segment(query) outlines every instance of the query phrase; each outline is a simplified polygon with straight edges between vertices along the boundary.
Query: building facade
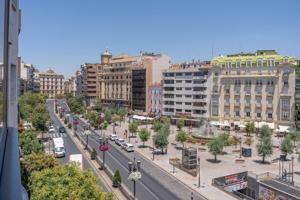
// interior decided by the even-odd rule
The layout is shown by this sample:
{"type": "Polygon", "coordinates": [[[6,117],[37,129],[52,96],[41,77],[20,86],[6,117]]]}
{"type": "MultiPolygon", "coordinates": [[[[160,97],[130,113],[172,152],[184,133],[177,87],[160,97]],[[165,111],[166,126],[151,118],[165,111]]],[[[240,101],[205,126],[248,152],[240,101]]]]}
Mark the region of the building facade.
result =
{"type": "Polygon", "coordinates": [[[162,71],[168,69],[170,66],[170,58],[166,55],[162,54],[148,53],[143,53],[142,51],[133,64],[132,69],[132,90],[131,107],[133,111],[138,111],[143,112],[150,113],[154,104],[156,108],[155,112],[159,113],[162,111],[157,109],[162,107],[160,105],[161,101],[156,101],[157,96],[152,94],[153,91],[149,88],[157,87],[161,84],[162,76],[162,71]],[[156,98],[152,101],[152,98],[156,98]]]}
{"type": "Polygon", "coordinates": [[[149,87],[149,91],[148,91],[150,95],[150,111],[149,109],[150,114],[159,115],[161,115],[162,111],[162,84],[160,83],[156,83],[149,87]]]}
{"type": "Polygon", "coordinates": [[[65,80],[64,85],[64,93],[70,95],[75,96],[76,94],[76,77],[74,76],[70,77],[69,79],[65,80]]]}
{"type": "Polygon", "coordinates": [[[101,56],[101,64],[100,69],[98,74],[99,80],[99,89],[101,102],[106,105],[113,105],[126,107],[130,107],[131,93],[131,74],[132,64],[136,58],[125,54],[112,58],[112,55],[106,50],[101,56]]]}
{"type": "Polygon", "coordinates": [[[37,72],[36,75],[36,79],[38,80],[39,84],[39,90],[40,92],[48,95],[50,99],[51,98],[55,98],[56,97],[64,94],[64,76],[55,72],[55,71],[52,70],[50,69],[45,72],[37,72]]]}
{"type": "Polygon", "coordinates": [[[175,121],[180,117],[184,117],[186,125],[198,126],[201,119],[207,119],[209,116],[209,106],[211,90],[211,74],[210,70],[211,66],[208,62],[194,62],[190,63],[186,63],[174,65],[169,69],[163,72],[162,107],[162,114],[166,116],[171,116],[172,120],[175,121]]]}
{"type": "Polygon", "coordinates": [[[254,121],[256,128],[260,128],[263,124],[267,124],[272,129],[277,129],[279,124],[284,128],[294,125],[294,107],[295,85],[295,62],[294,58],[282,56],[278,54],[273,50],[260,50],[255,53],[243,53],[239,54],[215,57],[212,61],[212,79],[213,83],[211,96],[210,109],[210,119],[225,124],[229,124],[231,127],[236,126],[244,126],[246,122],[254,121]]]}

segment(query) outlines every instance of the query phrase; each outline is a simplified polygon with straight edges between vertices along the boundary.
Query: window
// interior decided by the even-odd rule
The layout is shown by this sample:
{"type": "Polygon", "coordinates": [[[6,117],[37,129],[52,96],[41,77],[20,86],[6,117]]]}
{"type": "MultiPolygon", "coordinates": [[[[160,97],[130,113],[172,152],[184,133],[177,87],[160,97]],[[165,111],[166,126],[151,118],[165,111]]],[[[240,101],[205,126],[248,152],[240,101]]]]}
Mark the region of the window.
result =
{"type": "Polygon", "coordinates": [[[176,80],[176,83],[182,83],[182,80],[176,80]]]}
{"type": "Polygon", "coordinates": [[[226,69],[230,69],[232,66],[232,65],[231,61],[227,61],[225,64],[226,69]]]}
{"type": "Polygon", "coordinates": [[[185,95],[185,98],[191,98],[193,96],[191,95],[185,95]]]}
{"type": "Polygon", "coordinates": [[[185,83],[192,83],[192,80],[185,80],[185,83]]]}
{"type": "Polygon", "coordinates": [[[237,61],[236,64],[236,68],[240,68],[241,66],[241,61],[237,61]]]}
{"type": "Polygon", "coordinates": [[[186,113],[191,113],[191,110],[185,110],[186,113]]]}
{"type": "Polygon", "coordinates": [[[176,97],[180,97],[181,99],[182,95],[178,95],[177,93],[176,97]]]}
{"type": "Polygon", "coordinates": [[[185,75],[188,76],[192,76],[192,73],[190,72],[186,72],[185,75]]]}
{"type": "Polygon", "coordinates": [[[289,99],[282,99],[281,102],[282,109],[289,109],[290,103],[289,99]]]}
{"type": "Polygon", "coordinates": [[[191,105],[191,102],[185,102],[185,105],[191,105]]]}
{"type": "Polygon", "coordinates": [[[176,105],[182,105],[182,102],[176,102],[176,105]]]}
{"type": "Polygon", "coordinates": [[[174,75],[178,76],[182,76],[182,73],[177,73],[174,75]]]}
{"type": "Polygon", "coordinates": [[[250,117],[250,112],[248,110],[246,113],[246,117],[250,117]]]}
{"type": "Polygon", "coordinates": [[[235,114],[235,116],[239,117],[240,116],[240,112],[238,111],[236,111],[235,114]]]}
{"type": "Polygon", "coordinates": [[[253,61],[250,60],[246,61],[246,66],[247,68],[251,68],[252,66],[252,62],[253,61]]]}
{"type": "Polygon", "coordinates": [[[176,90],[182,90],[182,88],[177,87],[176,90]]]}
{"type": "Polygon", "coordinates": [[[257,118],[261,118],[261,113],[259,111],[257,114],[257,118]]]}
{"type": "Polygon", "coordinates": [[[268,119],[272,119],[272,113],[270,111],[268,114],[268,119]]]}
{"type": "Polygon", "coordinates": [[[190,87],[186,87],[185,90],[192,90],[192,88],[190,87]]]}
{"type": "Polygon", "coordinates": [[[257,67],[263,67],[263,60],[262,59],[258,59],[257,62],[257,67]]]}
{"type": "Polygon", "coordinates": [[[268,59],[267,61],[267,65],[270,67],[274,67],[275,65],[275,60],[273,59],[268,59]]]}
{"type": "Polygon", "coordinates": [[[282,120],[289,120],[289,112],[287,111],[283,111],[282,114],[282,120]]]}

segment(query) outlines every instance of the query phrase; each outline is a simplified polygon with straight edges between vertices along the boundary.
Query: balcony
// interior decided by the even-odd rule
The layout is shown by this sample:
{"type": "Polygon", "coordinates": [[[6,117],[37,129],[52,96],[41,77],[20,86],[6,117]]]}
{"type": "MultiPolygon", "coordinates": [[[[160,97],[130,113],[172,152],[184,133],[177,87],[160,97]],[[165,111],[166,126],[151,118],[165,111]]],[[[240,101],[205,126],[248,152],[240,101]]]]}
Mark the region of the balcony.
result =
{"type": "Polygon", "coordinates": [[[257,102],[255,103],[257,104],[255,104],[257,108],[260,108],[261,107],[261,103],[257,102]]]}
{"type": "Polygon", "coordinates": [[[225,101],[224,104],[226,106],[230,106],[230,102],[229,101],[225,101]]]}
{"type": "Polygon", "coordinates": [[[240,102],[235,101],[234,104],[235,107],[240,107],[240,102]]]}
{"type": "Polygon", "coordinates": [[[251,107],[251,106],[250,102],[245,102],[245,107],[251,107]]]}
{"type": "Polygon", "coordinates": [[[273,104],[269,103],[267,104],[267,108],[273,108],[273,104]]]}

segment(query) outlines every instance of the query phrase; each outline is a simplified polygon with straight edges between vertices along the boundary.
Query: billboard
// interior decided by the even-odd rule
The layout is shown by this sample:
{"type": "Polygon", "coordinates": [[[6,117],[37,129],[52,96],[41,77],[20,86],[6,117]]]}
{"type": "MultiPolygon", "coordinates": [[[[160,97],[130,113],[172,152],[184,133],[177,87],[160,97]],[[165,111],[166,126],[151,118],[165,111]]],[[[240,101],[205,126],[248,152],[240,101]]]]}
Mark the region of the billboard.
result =
{"type": "Polygon", "coordinates": [[[265,187],[261,185],[259,185],[259,193],[258,200],[292,200],[292,199],[282,195],[275,191],[265,187]]]}
{"type": "Polygon", "coordinates": [[[238,173],[225,176],[217,178],[214,179],[214,183],[218,186],[223,188],[225,191],[232,192],[240,190],[247,188],[247,172],[240,172],[242,173],[238,173]]]}

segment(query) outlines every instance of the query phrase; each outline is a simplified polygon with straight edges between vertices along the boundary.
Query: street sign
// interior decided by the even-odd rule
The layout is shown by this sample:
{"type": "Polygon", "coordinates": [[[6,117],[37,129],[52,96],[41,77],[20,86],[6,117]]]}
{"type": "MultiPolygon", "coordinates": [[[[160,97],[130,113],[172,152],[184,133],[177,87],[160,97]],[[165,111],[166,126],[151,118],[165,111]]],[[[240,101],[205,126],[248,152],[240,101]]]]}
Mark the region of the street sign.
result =
{"type": "Polygon", "coordinates": [[[99,148],[100,151],[107,151],[108,149],[108,145],[104,144],[105,145],[100,145],[99,148]]]}

